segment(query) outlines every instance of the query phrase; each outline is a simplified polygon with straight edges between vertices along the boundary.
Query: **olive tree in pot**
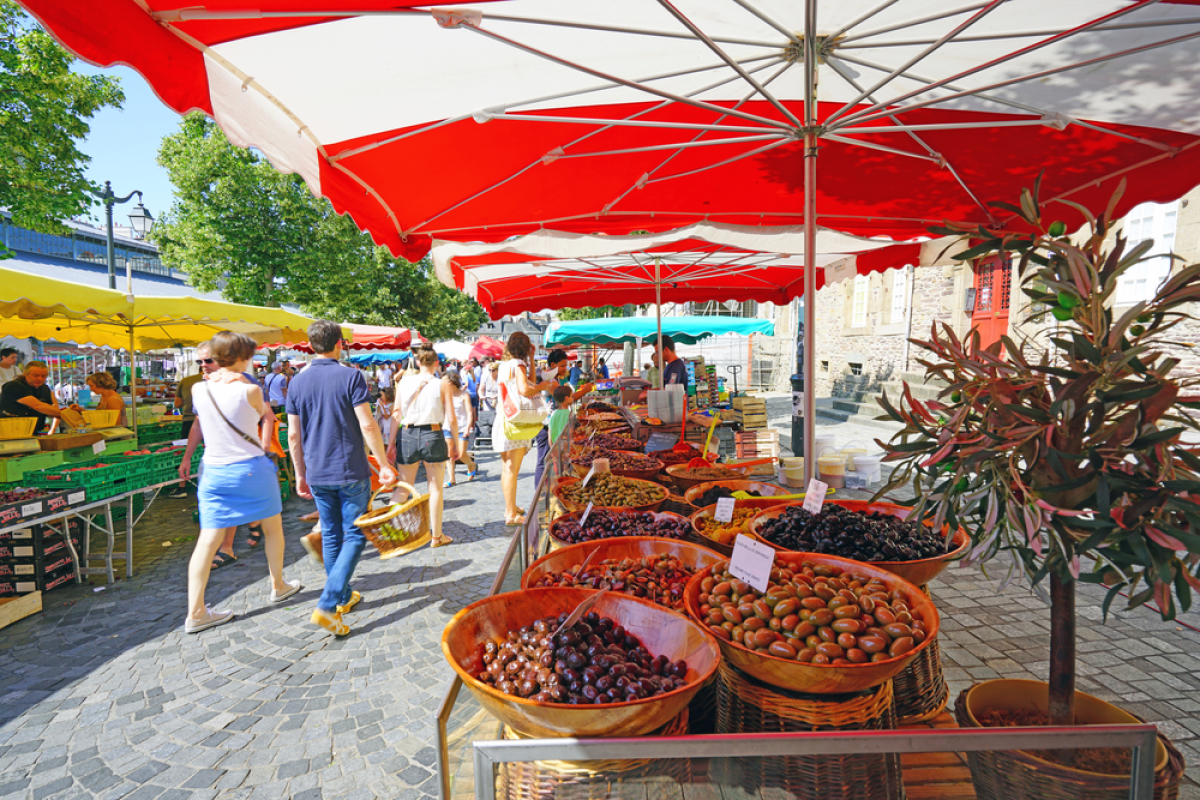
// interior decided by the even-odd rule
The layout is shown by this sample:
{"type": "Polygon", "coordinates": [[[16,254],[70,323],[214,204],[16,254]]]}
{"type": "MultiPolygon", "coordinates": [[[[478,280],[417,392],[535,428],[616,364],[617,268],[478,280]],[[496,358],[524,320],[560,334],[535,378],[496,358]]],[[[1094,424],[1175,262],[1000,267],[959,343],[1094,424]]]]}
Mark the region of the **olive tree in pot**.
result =
{"type": "Polygon", "coordinates": [[[879,442],[896,469],[878,496],[911,483],[916,515],[932,515],[935,526],[964,527],[972,537],[967,563],[1007,557],[1036,589],[1049,577],[1052,628],[1047,712],[1052,725],[1075,724],[1076,585],[1081,582],[1107,585],[1103,614],[1124,591],[1130,608],[1154,601],[1165,620],[1190,607],[1192,590],[1200,590],[1200,456],[1181,437],[1200,428],[1192,414],[1200,405],[1185,398],[1198,379],[1181,375],[1170,349],[1192,303],[1200,299],[1200,264],[1179,269],[1148,299],[1117,314],[1112,303],[1121,276],[1145,258],[1152,242],[1130,247],[1119,235],[1108,241],[1119,191],[1099,218],[1072,203],[1088,220],[1088,229],[1071,238],[1039,202],[1036,187],[1023,193],[1019,205],[997,204],[1013,217],[1010,225],[973,229],[949,224],[933,232],[971,241],[955,259],[1012,258],[1040,335],[983,346],[976,330],[961,339],[946,325],[935,325],[927,341],[916,340],[927,375],[948,385],[936,401],[920,402],[905,385],[901,402],[880,401],[887,415],[905,426],[889,443],[879,442]]]}

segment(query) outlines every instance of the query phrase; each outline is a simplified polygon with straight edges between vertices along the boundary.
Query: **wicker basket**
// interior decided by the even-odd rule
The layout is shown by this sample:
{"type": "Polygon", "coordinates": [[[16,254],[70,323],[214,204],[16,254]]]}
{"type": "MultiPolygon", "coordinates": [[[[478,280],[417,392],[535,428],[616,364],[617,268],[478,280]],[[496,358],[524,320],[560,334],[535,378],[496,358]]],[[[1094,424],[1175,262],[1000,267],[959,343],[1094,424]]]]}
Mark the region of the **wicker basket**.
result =
{"type": "Polygon", "coordinates": [[[33,437],[37,422],[37,417],[0,417],[0,440],[24,439],[33,437]]]}
{"type": "MultiPolygon", "coordinates": [[[[966,754],[978,800],[1074,800],[1081,797],[1090,800],[1126,800],[1129,795],[1129,777],[1125,775],[1104,775],[1070,768],[1049,762],[1023,751],[987,751],[966,754]]],[[[1153,800],[1176,800],[1184,768],[1183,757],[1167,738],[1160,734],[1159,741],[1167,751],[1167,762],[1155,772],[1153,800]]],[[[963,691],[955,701],[955,717],[961,727],[976,727],[975,723],[967,709],[967,692],[963,691]]]]}
{"type": "Polygon", "coordinates": [[[945,710],[948,703],[949,690],[944,677],[939,643],[935,637],[934,641],[926,648],[900,673],[893,678],[896,716],[900,725],[922,722],[934,719],[945,710]]]}
{"type": "MultiPolygon", "coordinates": [[[[496,776],[497,797],[506,800],[604,800],[620,797],[646,797],[647,793],[644,784],[667,784],[677,791],[679,786],[691,782],[691,759],[645,759],[576,762],[564,761],[510,762],[497,765],[496,776]]],[[[690,713],[686,710],[649,736],[676,736],[688,733],[690,713]]],[[[529,738],[505,726],[502,738],[509,740],[529,738]]]]}
{"type": "Polygon", "coordinates": [[[382,560],[402,555],[419,548],[431,540],[431,530],[429,516],[429,495],[420,495],[413,486],[402,482],[394,486],[382,487],[373,493],[368,511],[356,519],[354,524],[361,529],[365,537],[378,551],[382,560]],[[410,499],[403,504],[395,504],[379,509],[371,509],[377,496],[384,492],[390,492],[398,487],[408,491],[410,499]]]}
{"type": "MultiPolygon", "coordinates": [[[[803,695],[766,685],[723,663],[720,668],[717,692],[717,732],[728,733],[877,730],[892,729],[896,724],[891,681],[866,692],[848,695],[803,695]]],[[[899,757],[894,754],[851,754],[816,756],[791,756],[779,758],[716,759],[709,770],[720,783],[739,786],[751,794],[760,793],[765,797],[781,790],[796,798],[818,800],[899,800],[904,797],[899,757]]]]}

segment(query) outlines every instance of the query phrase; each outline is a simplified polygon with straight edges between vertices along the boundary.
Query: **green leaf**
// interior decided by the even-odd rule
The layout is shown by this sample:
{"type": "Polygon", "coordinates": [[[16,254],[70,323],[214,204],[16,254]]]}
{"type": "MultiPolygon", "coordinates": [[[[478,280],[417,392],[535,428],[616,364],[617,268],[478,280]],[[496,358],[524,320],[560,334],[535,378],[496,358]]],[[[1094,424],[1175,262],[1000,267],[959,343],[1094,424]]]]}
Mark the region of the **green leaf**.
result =
{"type": "Polygon", "coordinates": [[[1153,432],[1139,437],[1132,442],[1130,446],[1133,449],[1146,449],[1165,441],[1175,438],[1185,430],[1183,427],[1174,427],[1153,432]]]}
{"type": "Polygon", "coordinates": [[[1107,623],[1107,618],[1112,602],[1120,595],[1123,585],[1119,584],[1109,589],[1102,603],[1102,617],[1104,622],[1107,623]]]}

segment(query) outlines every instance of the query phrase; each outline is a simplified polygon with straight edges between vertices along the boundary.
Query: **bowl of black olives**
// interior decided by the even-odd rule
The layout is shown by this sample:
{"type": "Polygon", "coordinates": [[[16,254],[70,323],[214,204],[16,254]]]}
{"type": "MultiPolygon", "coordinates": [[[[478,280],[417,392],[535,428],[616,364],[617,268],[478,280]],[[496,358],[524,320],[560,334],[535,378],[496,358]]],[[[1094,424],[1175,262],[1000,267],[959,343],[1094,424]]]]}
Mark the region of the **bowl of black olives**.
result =
{"type": "Polygon", "coordinates": [[[969,545],[969,537],[960,527],[947,542],[946,533],[933,530],[931,523],[906,520],[910,509],[892,503],[851,500],[827,500],[817,515],[803,509],[801,503],[789,503],[764,510],[748,523],[748,530],[778,551],[821,553],[871,564],[898,575],[920,587],[934,578],[952,561],[961,558],[969,545]]]}
{"type": "Polygon", "coordinates": [[[620,593],[552,586],[491,596],[472,604],[455,615],[442,634],[442,650],[450,664],[483,707],[515,731],[533,737],[586,737],[643,735],[660,728],[683,711],[699,689],[713,676],[722,657],[718,645],[697,622],[647,600],[620,593]],[[570,627],[568,616],[586,599],[600,595],[593,606],[570,627]]]}
{"type": "Polygon", "coordinates": [[[550,541],[553,548],[586,542],[635,536],[685,540],[690,539],[691,524],[688,518],[672,512],[638,511],[595,506],[586,516],[584,511],[571,512],[555,518],[550,528],[550,541]]]}

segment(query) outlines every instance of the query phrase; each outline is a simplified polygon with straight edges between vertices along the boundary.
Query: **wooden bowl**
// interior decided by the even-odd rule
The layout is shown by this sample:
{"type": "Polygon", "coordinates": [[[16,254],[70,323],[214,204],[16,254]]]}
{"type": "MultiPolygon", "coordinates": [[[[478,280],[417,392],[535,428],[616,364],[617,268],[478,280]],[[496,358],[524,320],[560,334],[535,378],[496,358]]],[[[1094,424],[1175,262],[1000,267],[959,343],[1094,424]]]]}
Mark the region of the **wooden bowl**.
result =
{"type": "MultiPolygon", "coordinates": [[[[583,511],[574,511],[555,518],[550,527],[549,532],[551,542],[559,548],[563,549],[576,546],[580,544],[591,544],[594,542],[573,543],[561,538],[557,534],[558,526],[562,521],[570,519],[578,519],[583,511]]],[[[682,515],[665,511],[650,511],[656,520],[667,519],[673,519],[679,522],[686,530],[690,530],[687,518],[682,515]]],[[[675,539],[664,537],[629,536],[595,541],[609,542],[633,539],[643,539],[656,541],[675,542],[689,541],[685,539],[675,539]]],[[[607,510],[622,513],[643,513],[639,509],[620,509],[608,508],[607,510]]]]}
{"type": "MultiPolygon", "coordinates": [[[[645,448],[644,442],[639,441],[631,436],[622,435],[617,436],[624,441],[620,447],[613,447],[608,449],[631,451],[629,452],[644,452],[645,448]]],[[[577,436],[573,439],[571,455],[575,455],[578,451],[574,448],[581,448],[589,446],[589,435],[577,436]]],[[[606,431],[604,434],[597,434],[597,436],[608,435],[606,431]]]]}
{"type": "MultiPolygon", "coordinates": [[[[862,576],[880,579],[890,592],[899,590],[909,607],[926,624],[926,639],[904,656],[882,662],[834,666],[798,662],[756,652],[734,642],[721,639],[711,634],[718,643],[724,656],[732,666],[770,685],[798,692],[818,694],[841,694],[862,691],[884,683],[899,673],[936,639],[939,628],[939,615],[931,599],[915,585],[888,571],[869,564],[826,555],[794,552],[778,552],[774,563],[828,565],[862,576]]],[[[692,620],[701,621],[699,597],[701,581],[711,573],[710,568],[697,573],[689,583],[685,592],[685,606],[692,620]]]]}
{"type": "MultiPolygon", "coordinates": [[[[729,481],[703,482],[693,486],[684,493],[684,497],[687,502],[694,504],[699,497],[709,490],[715,487],[721,487],[736,491],[750,491],[760,493],[764,497],[751,499],[764,500],[770,500],[771,496],[791,494],[791,490],[773,484],[750,480],[731,480],[729,481]]],[[[771,500],[764,508],[778,505],[780,501],[771,500]]]]}
{"type": "Polygon", "coordinates": [[[593,705],[544,704],[506,694],[476,679],[467,666],[484,640],[504,637],[508,631],[539,619],[574,610],[583,600],[596,594],[590,590],[557,587],[530,589],[492,596],[471,604],[455,615],[443,632],[442,649],[449,663],[483,707],[515,731],[534,737],[611,737],[644,735],[660,727],[680,713],[715,672],[722,656],[715,642],[697,622],[643,599],[616,593],[605,593],[591,610],[612,618],[638,639],[654,656],[665,655],[674,660],[688,661],[687,686],[668,693],[631,702],[593,705]]]}
{"type": "MultiPolygon", "coordinates": [[[[662,494],[661,499],[640,505],[633,506],[607,507],[610,508],[619,508],[640,511],[657,511],[670,493],[657,483],[647,480],[628,478],[638,482],[652,486],[662,494]]],[[[585,508],[586,504],[581,505],[567,500],[563,497],[564,490],[574,484],[580,482],[583,478],[568,478],[562,481],[554,488],[553,493],[563,507],[569,511],[580,511],[585,508]]]]}
{"type": "MultiPolygon", "coordinates": [[[[663,463],[655,459],[650,459],[657,465],[640,470],[614,468],[610,469],[616,475],[644,480],[651,480],[663,470],[663,463]]],[[[582,478],[586,475],[591,467],[572,463],[573,470],[582,478]]],[[[612,451],[634,456],[647,457],[642,453],[638,453],[631,451],[612,451]]]]}
{"type": "MultiPolygon", "coordinates": [[[[971,543],[966,531],[959,527],[951,541],[951,549],[947,552],[930,558],[908,561],[874,561],[865,563],[887,570],[918,586],[925,585],[938,576],[950,562],[962,557],[971,543]]],[[[892,503],[855,500],[827,500],[826,504],[835,504],[857,512],[875,511],[905,518],[910,509],[892,503]]],[[[748,522],[747,530],[757,538],[770,546],[778,552],[793,552],[771,542],[761,535],[761,528],[766,522],[783,514],[790,506],[802,505],[802,500],[779,505],[764,511],[748,522]]]]}
{"type": "MultiPolygon", "coordinates": [[[[701,508],[689,517],[690,526],[694,541],[721,554],[727,558],[731,557],[734,545],[721,543],[709,537],[701,530],[699,522],[702,518],[711,517],[715,514],[717,505],[713,504],[701,508]]],[[[764,502],[768,498],[753,498],[748,500],[735,500],[735,508],[756,508],[754,504],[764,502]]],[[[748,524],[753,517],[743,522],[740,528],[740,533],[754,537],[748,531],[748,524]]]]}
{"type": "Polygon", "coordinates": [[[639,558],[649,556],[668,554],[678,557],[683,564],[696,570],[710,567],[722,560],[719,555],[708,549],[686,541],[651,537],[624,537],[614,539],[598,540],[565,546],[540,558],[531,565],[522,576],[521,587],[525,589],[535,586],[539,579],[549,574],[563,572],[586,561],[591,565],[600,563],[607,559],[639,558]]]}
{"type": "MultiPolygon", "coordinates": [[[[700,484],[704,483],[713,482],[711,478],[699,479],[682,477],[680,473],[688,469],[687,462],[666,467],[665,471],[680,490],[685,492],[690,489],[700,484]]],[[[730,469],[731,477],[727,480],[744,480],[744,475],[741,471],[730,469]]],[[[720,465],[711,465],[715,468],[720,468],[720,465]]]]}

